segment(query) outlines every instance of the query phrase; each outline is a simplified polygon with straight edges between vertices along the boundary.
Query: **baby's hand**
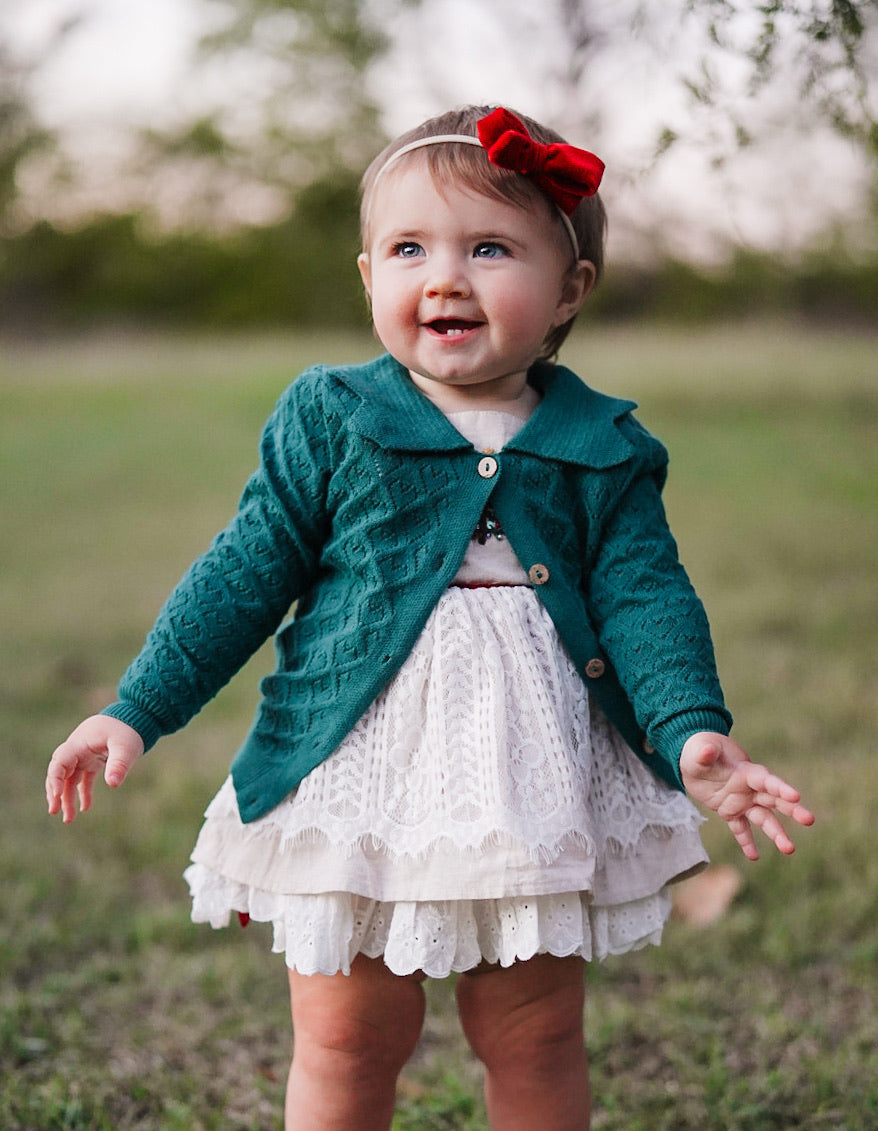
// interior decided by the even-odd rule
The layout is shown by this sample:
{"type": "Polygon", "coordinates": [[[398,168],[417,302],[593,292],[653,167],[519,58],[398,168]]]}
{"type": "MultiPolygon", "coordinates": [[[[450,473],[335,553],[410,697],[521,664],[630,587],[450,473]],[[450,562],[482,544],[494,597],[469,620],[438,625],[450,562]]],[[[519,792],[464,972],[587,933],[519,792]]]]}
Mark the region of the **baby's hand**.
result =
{"type": "Polygon", "coordinates": [[[703,731],[690,737],[683,746],[680,767],[684,786],[692,797],[727,821],[745,856],[756,861],[760,856],[754,840],[752,825],[758,826],[783,854],[791,854],[795,847],[778,818],[778,814],[785,816],[804,826],[812,825],[814,815],[800,804],[800,792],[761,765],[751,762],[743,749],[728,736],[703,731]]]}
{"type": "Polygon", "coordinates": [[[85,812],[91,807],[94,778],[105,766],[104,776],[108,785],[116,787],[122,784],[133,764],[143,752],[143,741],[135,730],[121,721],[108,716],[96,715],[85,720],[55,751],[50,761],[46,779],[46,792],[49,814],[53,815],[61,811],[64,824],[73,821],[76,814],[76,794],[78,793],[80,811],[85,812]]]}

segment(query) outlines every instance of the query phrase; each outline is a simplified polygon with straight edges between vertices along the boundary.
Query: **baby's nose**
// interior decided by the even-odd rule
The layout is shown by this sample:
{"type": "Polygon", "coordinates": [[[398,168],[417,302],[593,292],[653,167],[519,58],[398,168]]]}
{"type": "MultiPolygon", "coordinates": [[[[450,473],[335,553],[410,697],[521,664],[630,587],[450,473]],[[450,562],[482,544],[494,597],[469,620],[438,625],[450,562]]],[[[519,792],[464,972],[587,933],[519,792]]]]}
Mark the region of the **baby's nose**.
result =
{"type": "Polygon", "coordinates": [[[462,265],[455,259],[448,257],[435,257],[431,262],[431,270],[426,281],[425,292],[428,296],[437,297],[457,297],[469,295],[471,289],[467,274],[462,265]]]}

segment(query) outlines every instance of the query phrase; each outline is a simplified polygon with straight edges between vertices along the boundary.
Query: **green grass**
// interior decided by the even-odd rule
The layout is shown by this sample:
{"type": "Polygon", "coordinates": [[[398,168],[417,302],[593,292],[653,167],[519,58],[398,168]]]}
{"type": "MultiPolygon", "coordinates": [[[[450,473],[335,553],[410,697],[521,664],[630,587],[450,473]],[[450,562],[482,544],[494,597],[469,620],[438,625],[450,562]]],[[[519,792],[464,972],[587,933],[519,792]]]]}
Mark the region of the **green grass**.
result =
{"type": "MultiPolygon", "coordinates": [[[[259,428],[280,389],[305,363],[371,356],[373,342],[315,338],[89,340],[30,348],[5,346],[0,361],[0,672],[3,914],[0,920],[0,1126],[6,1129],[275,1129],[281,1126],[284,1084],[292,1044],[282,960],[270,956],[264,928],[215,932],[191,925],[181,875],[203,811],[248,725],[259,676],[271,662],[265,649],[187,731],[162,743],[116,796],[99,788],[93,812],[67,829],[45,817],[41,784],[50,750],[84,714],[103,704],[172,583],[230,513],[254,459],[259,428]]],[[[706,931],[672,921],[663,946],[592,968],[587,1015],[596,1129],[726,1131],[878,1127],[878,837],[876,827],[878,696],[874,641],[878,624],[878,401],[874,336],[820,335],[802,327],[737,327],[694,331],[583,331],[564,354],[595,385],[639,400],[641,417],[672,449],[667,505],[681,550],[711,615],[724,682],[742,743],[801,785],[820,820],[790,861],[765,852],[758,865],[744,865],[724,829],[709,821],[704,835],[715,860],[740,866],[746,884],[727,915],[706,931]]],[[[423,1041],[405,1076],[395,1129],[485,1131],[478,1074],[457,1029],[450,983],[429,985],[430,1012],[423,1041]]]]}

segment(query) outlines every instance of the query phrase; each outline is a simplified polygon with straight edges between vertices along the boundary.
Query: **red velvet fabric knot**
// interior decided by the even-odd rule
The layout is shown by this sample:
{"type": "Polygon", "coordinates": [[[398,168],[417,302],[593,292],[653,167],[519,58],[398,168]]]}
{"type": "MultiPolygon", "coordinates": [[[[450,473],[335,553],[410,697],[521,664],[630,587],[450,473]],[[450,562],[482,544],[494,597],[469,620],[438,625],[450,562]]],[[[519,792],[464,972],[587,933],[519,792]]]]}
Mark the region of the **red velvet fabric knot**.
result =
{"type": "Polygon", "coordinates": [[[592,195],[598,190],[605,166],[595,154],[564,143],[543,144],[532,138],[521,120],[501,106],[477,122],[479,138],[491,163],[529,177],[568,217],[584,197],[592,195]]]}
{"type": "Polygon", "coordinates": [[[501,158],[505,166],[523,175],[528,175],[540,172],[544,166],[544,156],[541,147],[530,138],[509,130],[502,134],[488,153],[493,161],[495,157],[501,158]]]}

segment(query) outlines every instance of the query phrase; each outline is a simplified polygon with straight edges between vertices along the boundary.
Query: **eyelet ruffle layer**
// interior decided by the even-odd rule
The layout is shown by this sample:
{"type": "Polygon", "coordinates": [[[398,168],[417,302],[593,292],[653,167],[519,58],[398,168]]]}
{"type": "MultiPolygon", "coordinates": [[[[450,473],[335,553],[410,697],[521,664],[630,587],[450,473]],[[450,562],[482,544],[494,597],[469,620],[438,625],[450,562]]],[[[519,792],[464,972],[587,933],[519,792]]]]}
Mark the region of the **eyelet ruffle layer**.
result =
{"type": "Polygon", "coordinates": [[[185,874],[195,893],[192,918],[218,928],[229,925],[231,904],[254,921],[273,923],[273,952],[284,954],[287,966],[304,975],[347,973],[358,952],[374,958],[381,956],[389,969],[399,976],[421,971],[436,979],[474,968],[484,961],[504,966],[542,954],[599,959],[659,943],[671,904],[666,891],[616,907],[594,907],[583,892],[480,900],[384,902],[345,893],[310,895],[276,895],[219,880],[197,864],[190,867],[185,874]]]}

